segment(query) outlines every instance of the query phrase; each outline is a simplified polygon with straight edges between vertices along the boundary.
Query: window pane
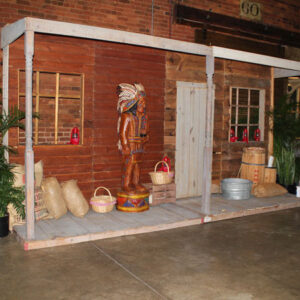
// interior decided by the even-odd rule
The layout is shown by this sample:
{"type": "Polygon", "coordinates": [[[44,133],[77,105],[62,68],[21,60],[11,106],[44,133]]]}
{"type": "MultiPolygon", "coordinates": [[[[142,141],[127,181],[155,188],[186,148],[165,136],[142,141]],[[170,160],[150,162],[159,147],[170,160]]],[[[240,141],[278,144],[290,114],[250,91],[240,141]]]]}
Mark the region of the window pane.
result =
{"type": "Polygon", "coordinates": [[[236,122],[236,108],[234,105],[231,109],[231,124],[235,124],[236,122]]]}
{"type": "Polygon", "coordinates": [[[247,124],[248,116],[248,108],[246,107],[239,107],[238,110],[238,123],[241,124],[247,124]]]}
{"type": "MultiPolygon", "coordinates": [[[[70,142],[70,138],[72,129],[76,126],[79,130],[80,128],[80,118],[81,114],[80,109],[81,105],[80,100],[72,99],[65,99],[65,98],[59,100],[58,123],[58,135],[57,144],[66,144],[70,142]]],[[[81,136],[81,132],[79,132],[79,137],[81,136]]]]}
{"type": "Polygon", "coordinates": [[[40,72],[39,77],[39,86],[40,94],[44,96],[47,95],[47,96],[52,95],[50,96],[55,96],[56,92],[56,74],[54,73],[50,73],[40,72]]]}
{"type": "Polygon", "coordinates": [[[259,122],[259,108],[250,108],[250,124],[258,124],[259,122]]]}
{"type": "Polygon", "coordinates": [[[238,138],[238,141],[242,141],[243,137],[243,132],[245,128],[248,128],[244,126],[238,126],[238,136],[237,134],[238,138]]]}
{"type": "Polygon", "coordinates": [[[255,141],[255,139],[254,135],[255,131],[258,127],[259,126],[250,126],[249,129],[249,141],[255,141]]]}
{"type": "Polygon", "coordinates": [[[239,105],[248,105],[248,90],[246,89],[239,89],[239,105]]]}
{"type": "Polygon", "coordinates": [[[39,114],[40,118],[38,122],[38,144],[54,144],[55,140],[55,99],[53,98],[40,98],[39,109],[40,113],[39,114]]]}
{"type": "Polygon", "coordinates": [[[258,107],[259,103],[259,90],[251,90],[250,93],[250,105],[257,105],[258,107]]]}
{"type": "Polygon", "coordinates": [[[59,91],[60,95],[65,95],[75,97],[80,97],[81,81],[81,77],[78,75],[74,74],[60,74],[59,91]]]}
{"type": "Polygon", "coordinates": [[[231,101],[232,105],[236,105],[236,100],[237,90],[236,92],[237,89],[236,88],[232,88],[232,103],[231,101]]]}

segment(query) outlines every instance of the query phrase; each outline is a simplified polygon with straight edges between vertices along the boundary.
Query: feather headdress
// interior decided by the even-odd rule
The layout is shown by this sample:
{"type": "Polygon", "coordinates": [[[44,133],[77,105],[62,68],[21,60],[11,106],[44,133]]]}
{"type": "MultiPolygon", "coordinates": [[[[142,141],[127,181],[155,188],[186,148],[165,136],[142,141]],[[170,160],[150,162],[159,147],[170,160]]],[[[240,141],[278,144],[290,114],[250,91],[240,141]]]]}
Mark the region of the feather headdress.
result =
{"type": "MultiPolygon", "coordinates": [[[[133,85],[126,83],[122,83],[118,85],[117,89],[117,93],[119,97],[118,103],[117,105],[117,109],[120,115],[125,112],[130,110],[138,101],[139,99],[138,95],[146,96],[145,95],[145,90],[142,84],[138,83],[134,83],[134,85],[133,85]]],[[[118,124],[117,129],[119,134],[121,116],[119,116],[118,124]]],[[[121,149],[121,144],[119,139],[118,143],[118,147],[120,151],[121,149]]]]}

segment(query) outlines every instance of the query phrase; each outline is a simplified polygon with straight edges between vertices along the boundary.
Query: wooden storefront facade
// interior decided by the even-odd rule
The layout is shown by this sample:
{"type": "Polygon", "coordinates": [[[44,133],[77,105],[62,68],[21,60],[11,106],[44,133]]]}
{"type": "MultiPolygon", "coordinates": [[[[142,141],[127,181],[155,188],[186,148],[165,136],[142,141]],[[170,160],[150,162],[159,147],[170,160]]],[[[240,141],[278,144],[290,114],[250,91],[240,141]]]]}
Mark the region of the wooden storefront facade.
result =
{"type": "MultiPolygon", "coordinates": [[[[153,170],[154,165],[166,152],[171,158],[174,165],[176,146],[176,124],[177,82],[186,82],[207,84],[206,112],[203,178],[204,199],[209,201],[211,177],[214,183],[219,183],[222,178],[237,175],[240,162],[242,148],[246,143],[237,142],[233,144],[229,143],[230,99],[230,90],[232,86],[248,89],[264,89],[265,100],[263,105],[266,111],[270,105],[272,96],[273,67],[299,71],[300,63],[216,47],[209,47],[165,39],[147,37],[147,36],[78,25],[26,18],[15,27],[7,28],[17,36],[24,32],[17,27],[22,23],[36,29],[33,64],[33,70],[38,71],[84,74],[84,88],[83,125],[81,134],[84,136],[82,145],[39,145],[35,147],[35,160],[45,160],[45,176],[56,176],[60,181],[76,179],[88,200],[98,185],[105,185],[115,193],[120,186],[121,164],[120,156],[116,148],[117,136],[116,132],[117,122],[115,87],[121,82],[141,82],[145,87],[147,93],[151,136],[145,157],[145,166],[142,177],[145,182],[149,181],[148,172],[153,170]],[[216,88],[212,91],[212,76],[216,88]],[[63,37],[58,35],[69,35],[74,37],[63,37]]],[[[10,43],[9,72],[9,87],[5,92],[10,94],[11,104],[18,102],[18,79],[17,74],[20,69],[30,70],[27,57],[28,51],[26,39],[24,49],[22,37],[16,41],[14,36],[10,41],[8,34],[2,42],[2,47],[7,48],[10,43]],[[26,56],[26,66],[24,62],[24,50],[26,56]]],[[[251,145],[268,147],[268,118],[264,122],[264,142],[250,142],[251,145]]],[[[18,131],[10,134],[10,144],[18,146],[18,131]]],[[[19,145],[19,156],[13,160],[23,164],[24,147],[19,145]]],[[[31,36],[34,29],[25,29],[25,34],[29,31],[31,36]]]]}

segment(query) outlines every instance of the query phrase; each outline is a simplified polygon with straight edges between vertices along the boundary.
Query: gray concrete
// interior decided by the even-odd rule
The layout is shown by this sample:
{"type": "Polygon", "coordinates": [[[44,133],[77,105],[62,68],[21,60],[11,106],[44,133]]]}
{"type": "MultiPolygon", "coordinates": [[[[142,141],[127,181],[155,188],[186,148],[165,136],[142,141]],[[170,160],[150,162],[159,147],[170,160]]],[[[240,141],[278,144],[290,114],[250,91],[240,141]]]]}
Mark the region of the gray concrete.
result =
{"type": "Polygon", "coordinates": [[[256,299],[300,299],[300,207],[295,209],[188,227],[178,229],[97,241],[69,246],[50,248],[25,252],[16,240],[14,235],[0,239],[0,298],[4,300],[43,299],[154,299],[233,299],[241,300],[256,299]]]}

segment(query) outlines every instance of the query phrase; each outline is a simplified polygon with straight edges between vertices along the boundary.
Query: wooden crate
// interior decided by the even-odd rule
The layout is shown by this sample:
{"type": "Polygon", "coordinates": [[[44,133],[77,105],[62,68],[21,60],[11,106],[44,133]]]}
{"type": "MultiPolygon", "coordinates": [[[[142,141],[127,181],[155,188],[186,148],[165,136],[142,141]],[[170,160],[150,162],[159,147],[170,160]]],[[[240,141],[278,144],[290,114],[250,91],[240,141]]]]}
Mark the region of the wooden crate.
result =
{"type": "Polygon", "coordinates": [[[176,186],[175,182],[170,184],[162,185],[157,185],[147,184],[147,188],[149,189],[150,193],[150,205],[153,206],[165,203],[175,202],[176,200],[176,186]],[[152,202],[151,200],[152,197],[152,202]]]}

